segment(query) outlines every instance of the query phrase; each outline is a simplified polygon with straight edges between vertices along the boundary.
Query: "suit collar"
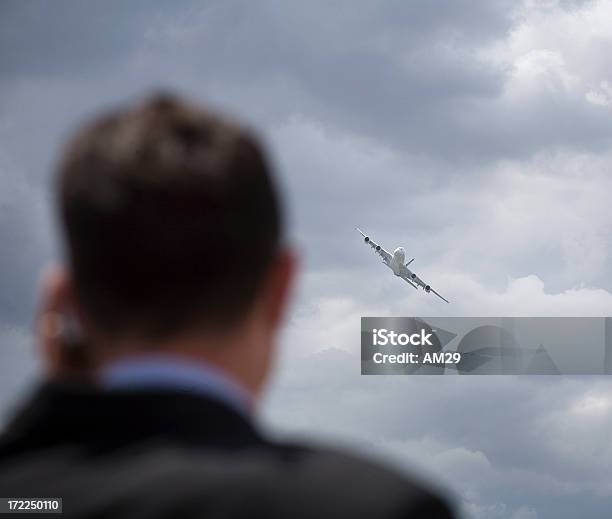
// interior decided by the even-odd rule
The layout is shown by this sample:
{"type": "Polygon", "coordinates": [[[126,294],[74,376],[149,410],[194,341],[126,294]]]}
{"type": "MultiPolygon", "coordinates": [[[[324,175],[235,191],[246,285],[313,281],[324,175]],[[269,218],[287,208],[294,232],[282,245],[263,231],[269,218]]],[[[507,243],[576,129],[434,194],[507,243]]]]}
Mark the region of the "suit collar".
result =
{"type": "Polygon", "coordinates": [[[33,396],[9,424],[0,441],[0,453],[12,450],[20,450],[66,444],[90,445],[100,448],[111,448],[150,439],[162,439],[173,443],[204,447],[209,446],[224,448],[245,448],[266,443],[256,430],[251,421],[230,407],[216,400],[178,390],[136,389],[105,390],[81,381],[45,382],[35,391],[33,396]]]}

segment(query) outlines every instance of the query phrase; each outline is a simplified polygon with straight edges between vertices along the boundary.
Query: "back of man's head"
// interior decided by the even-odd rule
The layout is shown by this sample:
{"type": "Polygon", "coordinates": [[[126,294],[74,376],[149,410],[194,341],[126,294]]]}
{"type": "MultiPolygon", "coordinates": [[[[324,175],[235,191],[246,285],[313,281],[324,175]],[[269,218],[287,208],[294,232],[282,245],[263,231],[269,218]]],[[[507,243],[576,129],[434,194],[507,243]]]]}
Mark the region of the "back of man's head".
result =
{"type": "Polygon", "coordinates": [[[59,167],[59,211],[65,236],[67,259],[79,305],[96,327],[109,337],[130,334],[152,339],[164,339],[185,329],[201,327],[219,328],[235,324],[248,310],[278,250],[283,228],[278,197],[268,163],[255,137],[247,130],[206,110],[171,95],[159,94],[139,104],[105,114],[78,131],[67,147],[59,167]]]}

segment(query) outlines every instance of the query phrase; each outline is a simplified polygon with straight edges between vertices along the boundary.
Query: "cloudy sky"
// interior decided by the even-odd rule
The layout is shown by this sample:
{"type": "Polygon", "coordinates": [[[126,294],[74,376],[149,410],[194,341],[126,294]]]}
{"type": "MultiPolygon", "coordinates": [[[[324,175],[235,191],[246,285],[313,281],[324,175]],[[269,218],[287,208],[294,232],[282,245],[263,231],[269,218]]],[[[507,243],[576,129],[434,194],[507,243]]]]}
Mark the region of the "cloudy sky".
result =
{"type": "Polygon", "coordinates": [[[524,519],[604,517],[612,502],[612,383],[601,377],[363,377],[359,375],[360,315],[545,316],[603,316],[612,309],[612,210],[608,204],[612,185],[612,1],[492,0],[417,2],[146,1],[60,2],[5,1],[0,4],[0,404],[5,413],[37,372],[30,319],[40,270],[57,255],[50,205],[50,177],[61,139],[86,115],[158,87],[172,88],[244,118],[261,131],[271,149],[289,204],[292,242],[302,254],[302,274],[289,321],[283,334],[278,374],[269,388],[262,419],[272,431],[341,440],[368,455],[383,458],[452,490],[467,518],[524,519]],[[417,272],[453,302],[450,306],[397,282],[364,245],[353,226],[359,225],[390,249],[403,244],[417,272]]]}

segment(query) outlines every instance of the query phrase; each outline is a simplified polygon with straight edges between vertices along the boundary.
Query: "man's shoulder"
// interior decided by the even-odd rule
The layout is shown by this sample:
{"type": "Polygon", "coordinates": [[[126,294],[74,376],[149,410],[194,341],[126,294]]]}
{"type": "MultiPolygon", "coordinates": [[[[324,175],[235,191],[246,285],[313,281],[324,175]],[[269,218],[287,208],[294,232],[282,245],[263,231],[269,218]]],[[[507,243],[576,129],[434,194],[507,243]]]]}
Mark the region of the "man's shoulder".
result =
{"type": "MultiPolygon", "coordinates": [[[[367,458],[338,449],[302,444],[274,443],[263,449],[246,449],[240,452],[224,453],[204,450],[161,449],[152,451],[147,461],[140,460],[153,470],[144,471],[142,491],[148,495],[154,494],[163,499],[164,495],[178,506],[187,503],[208,508],[216,503],[242,503],[259,510],[267,516],[318,517],[334,517],[375,515],[379,517],[417,517],[448,518],[452,516],[446,504],[425,485],[406,475],[367,458]]],[[[239,511],[235,510],[236,517],[240,517],[239,511]]]]}
{"type": "Polygon", "coordinates": [[[205,399],[171,393],[85,394],[74,391],[46,392],[19,417],[0,440],[0,490],[6,495],[62,496],[73,517],[223,517],[292,517],[297,519],[309,517],[427,517],[444,519],[452,517],[443,501],[416,480],[368,459],[336,449],[297,443],[275,442],[260,433],[247,419],[217,403],[205,399]]]}

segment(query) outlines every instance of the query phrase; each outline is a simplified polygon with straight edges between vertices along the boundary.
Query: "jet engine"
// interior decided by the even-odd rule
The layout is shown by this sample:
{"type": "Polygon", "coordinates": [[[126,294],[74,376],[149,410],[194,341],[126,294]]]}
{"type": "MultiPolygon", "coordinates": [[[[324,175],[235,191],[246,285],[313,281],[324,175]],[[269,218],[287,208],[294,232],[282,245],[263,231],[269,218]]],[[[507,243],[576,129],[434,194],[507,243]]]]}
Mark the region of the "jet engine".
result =
{"type": "Polygon", "coordinates": [[[412,273],[411,276],[412,279],[415,279],[416,278],[416,274],[414,273],[412,273]]]}
{"type": "Polygon", "coordinates": [[[369,243],[370,240],[369,237],[366,236],[364,239],[365,243],[369,243]]]}
{"type": "Polygon", "coordinates": [[[376,251],[380,251],[381,248],[378,244],[376,247],[376,251]]]}
{"type": "Polygon", "coordinates": [[[425,286],[425,290],[428,294],[431,290],[431,287],[428,285],[425,286]]]}

